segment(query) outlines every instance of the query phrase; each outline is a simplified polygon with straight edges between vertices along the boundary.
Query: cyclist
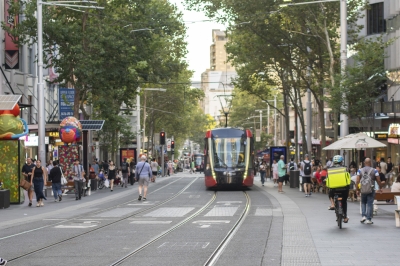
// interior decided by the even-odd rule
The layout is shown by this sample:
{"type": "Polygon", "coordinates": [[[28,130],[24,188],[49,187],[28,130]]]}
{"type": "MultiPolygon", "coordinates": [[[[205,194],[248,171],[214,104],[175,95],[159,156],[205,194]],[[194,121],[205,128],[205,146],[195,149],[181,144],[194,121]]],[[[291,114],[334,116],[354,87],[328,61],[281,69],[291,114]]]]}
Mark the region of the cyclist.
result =
{"type": "Polygon", "coordinates": [[[343,218],[344,216],[343,222],[346,223],[349,221],[349,217],[347,215],[347,199],[349,194],[350,182],[351,184],[350,174],[346,170],[346,168],[341,165],[343,161],[343,157],[340,155],[336,155],[333,159],[333,166],[328,169],[328,175],[326,181],[326,186],[330,189],[329,194],[329,198],[331,202],[331,206],[330,206],[329,210],[335,210],[334,198],[335,194],[337,194],[342,198],[343,218]]]}

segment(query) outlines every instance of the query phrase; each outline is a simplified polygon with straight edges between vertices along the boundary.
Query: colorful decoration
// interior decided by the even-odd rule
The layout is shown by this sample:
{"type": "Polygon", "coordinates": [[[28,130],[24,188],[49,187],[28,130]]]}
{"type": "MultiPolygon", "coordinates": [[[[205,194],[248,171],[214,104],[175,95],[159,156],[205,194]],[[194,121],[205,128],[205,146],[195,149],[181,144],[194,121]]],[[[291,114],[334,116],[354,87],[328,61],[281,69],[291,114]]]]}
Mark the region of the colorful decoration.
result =
{"type": "Polygon", "coordinates": [[[10,190],[10,203],[18,204],[24,202],[24,196],[23,189],[19,187],[20,178],[25,178],[21,173],[21,169],[25,162],[24,152],[24,146],[23,141],[8,140],[0,141],[0,180],[3,184],[3,188],[10,190]]]}
{"type": "Polygon", "coordinates": [[[59,146],[58,150],[59,156],[59,161],[63,171],[65,177],[67,177],[72,180],[71,175],[73,164],[76,158],[79,158],[79,153],[78,146],[74,145],[75,146],[59,146]]]}
{"type": "Polygon", "coordinates": [[[0,140],[17,140],[21,137],[27,135],[29,131],[26,121],[19,117],[20,111],[19,106],[17,103],[12,110],[0,110],[0,140]]]}
{"type": "Polygon", "coordinates": [[[65,143],[74,143],[80,141],[80,140],[82,136],[82,126],[78,119],[74,117],[71,116],[69,117],[64,118],[60,124],[60,128],[59,133],[61,140],[65,143]]]}

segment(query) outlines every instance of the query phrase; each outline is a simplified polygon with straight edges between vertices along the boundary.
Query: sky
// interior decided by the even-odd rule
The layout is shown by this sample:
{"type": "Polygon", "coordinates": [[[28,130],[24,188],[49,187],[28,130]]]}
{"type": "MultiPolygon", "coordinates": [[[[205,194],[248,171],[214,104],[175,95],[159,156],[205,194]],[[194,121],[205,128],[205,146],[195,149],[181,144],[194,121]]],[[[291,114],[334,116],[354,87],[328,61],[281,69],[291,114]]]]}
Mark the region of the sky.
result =
{"type": "Polygon", "coordinates": [[[209,20],[203,12],[198,12],[185,10],[182,0],[169,0],[170,3],[177,5],[178,9],[183,13],[183,19],[186,23],[187,29],[187,36],[186,40],[188,44],[187,48],[188,52],[186,59],[189,65],[189,69],[194,71],[191,81],[201,81],[201,73],[211,66],[210,65],[209,48],[212,43],[212,29],[216,29],[225,30],[226,27],[224,25],[209,21],[210,22],[203,22],[203,20],[209,20]]]}

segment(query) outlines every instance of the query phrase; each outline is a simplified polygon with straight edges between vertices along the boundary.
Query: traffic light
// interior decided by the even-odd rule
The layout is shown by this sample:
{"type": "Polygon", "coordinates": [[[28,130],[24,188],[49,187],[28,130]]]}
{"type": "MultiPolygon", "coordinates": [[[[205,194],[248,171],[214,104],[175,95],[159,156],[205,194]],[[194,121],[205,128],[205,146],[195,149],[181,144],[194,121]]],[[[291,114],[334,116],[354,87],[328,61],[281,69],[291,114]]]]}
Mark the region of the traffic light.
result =
{"type": "Polygon", "coordinates": [[[162,131],[160,133],[160,145],[165,145],[165,138],[166,140],[165,136],[165,133],[166,132],[162,131]]]}
{"type": "Polygon", "coordinates": [[[174,154],[174,140],[172,140],[171,143],[171,154],[174,154]]]}

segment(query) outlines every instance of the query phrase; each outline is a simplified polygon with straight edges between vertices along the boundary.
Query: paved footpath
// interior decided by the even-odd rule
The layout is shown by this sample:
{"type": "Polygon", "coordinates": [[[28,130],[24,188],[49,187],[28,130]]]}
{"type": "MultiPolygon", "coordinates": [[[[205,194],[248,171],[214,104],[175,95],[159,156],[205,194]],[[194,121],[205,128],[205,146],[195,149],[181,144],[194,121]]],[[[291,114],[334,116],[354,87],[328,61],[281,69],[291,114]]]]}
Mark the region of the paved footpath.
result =
{"type": "Polygon", "coordinates": [[[315,193],[310,197],[305,197],[303,192],[300,192],[298,188],[290,188],[289,184],[283,187],[284,194],[277,193],[277,189],[270,180],[262,187],[260,181],[260,177],[255,177],[255,185],[266,191],[275,203],[280,205],[283,214],[282,249],[281,265],[396,265],[400,265],[398,254],[400,243],[400,228],[396,228],[394,216],[395,205],[379,205],[378,214],[372,219],[373,225],[360,224],[360,203],[348,201],[348,209],[349,223],[343,225],[342,229],[338,228],[334,211],[328,211],[329,202],[327,194],[315,193]]]}

